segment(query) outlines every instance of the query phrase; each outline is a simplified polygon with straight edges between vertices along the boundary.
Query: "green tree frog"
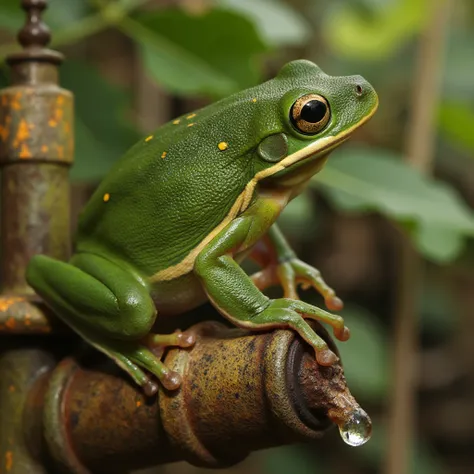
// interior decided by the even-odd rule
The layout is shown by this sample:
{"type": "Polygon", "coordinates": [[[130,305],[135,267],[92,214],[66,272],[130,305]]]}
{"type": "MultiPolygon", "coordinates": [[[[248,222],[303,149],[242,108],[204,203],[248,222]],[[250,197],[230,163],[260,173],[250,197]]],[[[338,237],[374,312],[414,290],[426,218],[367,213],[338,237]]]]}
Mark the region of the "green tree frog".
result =
{"type": "Polygon", "coordinates": [[[330,151],[342,143],[375,113],[378,103],[377,94],[369,83],[360,76],[335,77],[327,75],[315,64],[306,60],[296,60],[285,65],[273,79],[171,121],[133,146],[115,165],[99,186],[81,214],[72,258],[66,263],[39,254],[32,259],[27,270],[27,282],[63,320],[92,345],[110,357],[151,395],[158,390],[157,378],[167,390],[177,389],[181,381],[179,375],[163,365],[159,351],[170,346],[192,346],[195,336],[188,331],[162,335],[151,332],[157,317],[177,315],[196,307],[208,299],[223,316],[239,327],[255,331],[291,327],[313,348],[319,365],[330,365],[338,359],[305,319],[315,319],[331,325],[337,339],[344,341],[350,336],[341,317],[299,300],[296,285],[313,286],[322,294],[330,311],[338,311],[343,305],[316,269],[298,259],[275,223],[285,206],[303,190],[313,175],[322,169],[330,151]],[[246,258],[252,258],[265,268],[250,277],[239,265],[246,258]],[[284,290],[283,298],[271,299],[261,291],[278,282],[284,290]]]}

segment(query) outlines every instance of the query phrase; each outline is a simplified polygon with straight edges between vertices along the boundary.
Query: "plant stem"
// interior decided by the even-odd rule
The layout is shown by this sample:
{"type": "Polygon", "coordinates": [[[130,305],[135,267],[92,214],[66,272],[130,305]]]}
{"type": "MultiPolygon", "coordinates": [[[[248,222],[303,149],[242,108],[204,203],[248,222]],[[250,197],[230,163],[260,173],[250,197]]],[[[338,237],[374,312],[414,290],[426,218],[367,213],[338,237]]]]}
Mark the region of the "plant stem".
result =
{"type": "MultiPolygon", "coordinates": [[[[397,307],[395,311],[394,381],[388,431],[390,435],[385,465],[385,474],[407,474],[410,470],[410,455],[414,440],[414,424],[415,419],[418,323],[418,300],[421,290],[423,274],[423,262],[407,236],[400,234],[400,262],[397,307]]],[[[448,21],[449,0],[435,0],[430,5],[430,15],[419,43],[416,77],[412,100],[412,113],[407,132],[406,162],[426,175],[431,172],[435,141],[435,117],[440,93],[439,80],[442,67],[445,37],[448,21]]]]}

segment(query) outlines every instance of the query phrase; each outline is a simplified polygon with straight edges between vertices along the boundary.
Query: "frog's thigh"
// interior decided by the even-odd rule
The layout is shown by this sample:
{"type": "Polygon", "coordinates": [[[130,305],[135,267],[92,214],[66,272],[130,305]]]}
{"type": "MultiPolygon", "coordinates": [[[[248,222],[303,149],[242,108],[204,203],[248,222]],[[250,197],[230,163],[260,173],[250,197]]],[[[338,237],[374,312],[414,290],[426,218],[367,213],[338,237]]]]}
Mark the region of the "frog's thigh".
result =
{"type": "Polygon", "coordinates": [[[80,254],[73,257],[70,264],[52,259],[43,255],[34,257],[28,269],[28,280],[32,286],[58,314],[61,318],[74,327],[83,328],[87,327],[110,337],[121,339],[136,339],[145,336],[150,330],[156,318],[156,309],[147,289],[132,275],[115,264],[98,256],[89,254],[80,254]]]}

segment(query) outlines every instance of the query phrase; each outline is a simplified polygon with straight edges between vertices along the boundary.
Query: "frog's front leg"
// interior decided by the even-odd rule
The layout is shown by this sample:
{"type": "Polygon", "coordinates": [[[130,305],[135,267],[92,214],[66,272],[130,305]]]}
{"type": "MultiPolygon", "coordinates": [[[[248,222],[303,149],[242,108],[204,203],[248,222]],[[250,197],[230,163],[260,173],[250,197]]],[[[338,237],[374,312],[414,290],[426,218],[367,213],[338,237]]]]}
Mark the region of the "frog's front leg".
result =
{"type": "Polygon", "coordinates": [[[151,335],[150,331],[156,318],[156,309],[146,286],[138,276],[105,258],[90,254],[79,254],[72,257],[70,264],[41,255],[36,256],[31,260],[27,272],[27,281],[43,299],[63,320],[92,345],[110,357],[131,376],[136,383],[144,388],[146,394],[151,395],[157,391],[158,385],[145,373],[143,369],[155,375],[165,387],[171,390],[179,387],[181,380],[179,374],[168,369],[160,360],[162,350],[169,346],[188,347],[195,342],[192,334],[178,332],[168,335],[151,335]]]}
{"type": "Polygon", "coordinates": [[[271,201],[257,200],[246,212],[234,220],[209,243],[201,252],[195,261],[195,272],[201,280],[210,300],[223,315],[238,326],[250,329],[260,330],[289,327],[298,332],[315,350],[317,361],[322,365],[330,365],[337,360],[336,356],[305,320],[305,318],[319,320],[332,326],[336,337],[341,340],[346,340],[349,336],[349,332],[340,316],[334,315],[301,301],[285,298],[272,300],[267,297],[255,286],[250,278],[237,263],[233,257],[249,248],[265,233],[275,220],[279,210],[271,201]]]}
{"type": "Polygon", "coordinates": [[[271,286],[279,284],[283,287],[285,298],[299,299],[297,288],[298,283],[305,289],[313,287],[323,296],[327,308],[332,311],[340,311],[343,307],[343,302],[336,295],[334,290],[328,286],[317,269],[298,259],[296,255],[277,225],[273,224],[265,236],[256,246],[249,257],[262,266],[262,270],[251,277],[259,289],[263,290],[271,286]]]}

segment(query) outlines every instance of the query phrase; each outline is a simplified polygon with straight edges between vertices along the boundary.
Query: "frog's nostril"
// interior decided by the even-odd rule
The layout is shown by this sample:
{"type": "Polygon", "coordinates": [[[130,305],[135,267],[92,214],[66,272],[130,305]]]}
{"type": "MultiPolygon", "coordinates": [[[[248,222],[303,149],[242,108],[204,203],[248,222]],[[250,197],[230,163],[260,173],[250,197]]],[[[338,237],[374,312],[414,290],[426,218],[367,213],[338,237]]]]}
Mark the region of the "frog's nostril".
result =
{"type": "Polygon", "coordinates": [[[358,96],[362,96],[364,92],[364,88],[361,86],[363,85],[357,84],[355,88],[356,93],[358,96]]]}

